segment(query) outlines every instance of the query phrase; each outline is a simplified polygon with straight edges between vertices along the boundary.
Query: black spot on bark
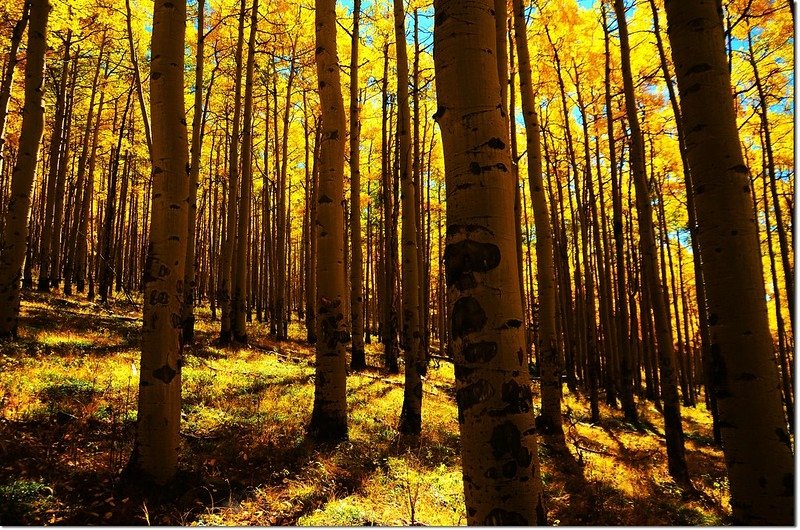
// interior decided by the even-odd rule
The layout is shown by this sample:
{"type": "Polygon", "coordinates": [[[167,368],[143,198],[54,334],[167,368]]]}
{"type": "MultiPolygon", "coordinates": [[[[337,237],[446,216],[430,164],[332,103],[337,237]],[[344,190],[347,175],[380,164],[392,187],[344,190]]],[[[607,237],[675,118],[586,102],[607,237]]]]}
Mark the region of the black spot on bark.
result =
{"type": "Polygon", "coordinates": [[[452,333],[455,338],[462,338],[466,335],[473,332],[480,331],[485,326],[487,319],[486,314],[476,299],[472,297],[465,297],[458,300],[454,305],[452,316],[452,333]]]}
{"type": "Polygon", "coordinates": [[[321,195],[318,201],[320,203],[324,204],[333,202],[331,198],[324,194],[322,195],[321,195]]]}
{"type": "MultiPolygon", "coordinates": [[[[436,112],[431,116],[434,121],[438,121],[444,114],[446,110],[446,107],[439,105],[437,108],[436,112]]],[[[441,12],[440,15],[444,15],[441,12]]]]}
{"type": "Polygon", "coordinates": [[[786,473],[783,478],[784,496],[794,497],[795,493],[794,478],[794,473],[786,473]]]}
{"type": "Polygon", "coordinates": [[[506,165],[502,163],[497,163],[495,167],[500,171],[505,172],[509,171],[508,170],[506,165]]]}
{"type": "Polygon", "coordinates": [[[729,396],[729,392],[727,384],[727,367],[721,351],[721,346],[717,343],[710,344],[711,364],[711,369],[710,380],[718,398],[724,398],[729,396]]]}
{"type": "Polygon", "coordinates": [[[494,395],[494,390],[490,383],[484,379],[480,379],[474,383],[458,390],[456,394],[456,401],[458,405],[459,422],[463,422],[465,411],[478,404],[486,401],[494,395]]]}
{"type": "Polygon", "coordinates": [[[473,273],[468,273],[462,275],[455,283],[456,288],[461,291],[463,291],[477,287],[478,283],[473,273]]]}
{"type": "Polygon", "coordinates": [[[447,19],[449,15],[445,12],[444,11],[440,11],[436,13],[434,23],[435,21],[435,26],[439,26],[440,25],[447,19]]]}
{"type": "Polygon", "coordinates": [[[463,275],[473,272],[485,273],[497,267],[501,260],[501,254],[497,245],[466,239],[446,246],[444,258],[446,267],[446,278],[448,286],[453,286],[463,275]]]}
{"type": "Polygon", "coordinates": [[[497,353],[497,342],[481,341],[482,342],[471,343],[464,346],[463,353],[465,359],[467,363],[486,362],[494,358],[497,353]]]}
{"type": "Polygon", "coordinates": [[[475,175],[480,175],[482,170],[480,165],[476,162],[471,162],[469,168],[471,173],[475,175]]]}
{"type": "Polygon", "coordinates": [[[505,478],[512,478],[516,475],[517,469],[517,465],[515,461],[510,461],[505,463],[502,467],[502,473],[505,478]]]}
{"type": "Polygon", "coordinates": [[[474,368],[471,368],[457,363],[454,367],[455,376],[457,380],[464,380],[472,374],[478,369],[474,368]]]}
{"type": "Polygon", "coordinates": [[[717,324],[718,322],[718,315],[715,313],[710,313],[708,317],[708,324],[712,326],[717,324]]]}
{"type": "Polygon", "coordinates": [[[522,325],[522,321],[517,319],[511,319],[505,322],[505,324],[500,328],[503,329],[514,329],[518,328],[522,325]]]}
{"type": "Polygon", "coordinates": [[[477,232],[481,232],[485,233],[489,235],[494,235],[494,232],[490,230],[486,227],[481,225],[475,224],[451,224],[447,226],[446,233],[447,236],[452,236],[459,233],[463,231],[468,234],[471,234],[477,232]]]}
{"type": "Polygon", "coordinates": [[[749,169],[745,165],[741,164],[737,165],[735,165],[729,168],[730,172],[731,171],[742,173],[749,173],[749,169]]]}
{"type": "Polygon", "coordinates": [[[478,511],[474,508],[470,507],[467,510],[468,514],[470,517],[474,516],[477,512],[478,511]]]}
{"type": "Polygon", "coordinates": [[[532,403],[532,393],[528,385],[520,385],[514,380],[510,380],[503,383],[501,390],[501,399],[506,405],[502,412],[507,413],[524,413],[530,410],[532,403]]]}
{"type": "Polygon", "coordinates": [[[525,468],[530,465],[532,458],[530,451],[522,445],[522,437],[518,428],[511,421],[507,421],[493,428],[490,444],[492,448],[494,458],[497,460],[508,456],[515,460],[519,466],[525,468]]]}
{"type": "Polygon", "coordinates": [[[711,66],[707,63],[699,63],[687,70],[687,74],[692,74],[705,72],[709,70],[711,70],[711,66]]]}
{"type": "Polygon", "coordinates": [[[686,88],[683,92],[684,95],[699,91],[702,87],[700,83],[696,83],[686,88]]]}
{"type": "Polygon", "coordinates": [[[501,150],[505,148],[505,143],[499,138],[494,138],[490,139],[487,143],[487,146],[491,148],[501,150]]]}
{"type": "Polygon", "coordinates": [[[161,367],[153,371],[153,377],[160,380],[166,384],[169,384],[177,374],[177,371],[173,370],[167,363],[161,367]]]}
{"type": "Polygon", "coordinates": [[[530,524],[528,520],[522,515],[516,512],[505,510],[501,508],[495,508],[489,512],[482,524],[485,526],[529,526],[530,524]]]}

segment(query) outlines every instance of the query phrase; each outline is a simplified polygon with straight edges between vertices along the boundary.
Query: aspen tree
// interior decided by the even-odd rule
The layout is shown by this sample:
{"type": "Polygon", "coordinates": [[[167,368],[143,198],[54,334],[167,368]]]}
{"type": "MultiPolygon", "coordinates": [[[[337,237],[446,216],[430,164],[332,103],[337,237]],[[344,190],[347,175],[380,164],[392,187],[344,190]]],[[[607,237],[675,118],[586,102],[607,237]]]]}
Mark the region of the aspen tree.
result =
{"type": "Polygon", "coordinates": [[[233,263],[237,225],[236,221],[239,173],[239,142],[241,106],[241,82],[243,43],[244,37],[245,2],[241,0],[240,5],[236,56],[234,107],[232,130],[228,155],[229,177],[229,183],[226,214],[226,230],[222,244],[221,259],[221,272],[219,297],[222,308],[220,327],[220,342],[224,344],[229,343],[232,337],[232,310],[231,295],[233,279],[233,263]]]}
{"type": "Polygon", "coordinates": [[[7,124],[8,104],[11,98],[11,93],[14,75],[19,59],[17,55],[28,21],[30,12],[30,4],[25,1],[21,18],[17,22],[13,27],[8,54],[8,59],[5,66],[0,84],[0,175],[3,174],[5,159],[5,128],[7,124]]]}
{"type": "Polygon", "coordinates": [[[150,83],[150,100],[153,123],[153,194],[149,237],[144,275],[144,298],[141,359],[136,439],[128,470],[146,481],[162,484],[172,481],[177,468],[181,398],[181,371],[183,347],[181,328],[181,310],[184,298],[183,287],[188,215],[189,176],[188,171],[188,148],[184,101],[184,53],[186,10],[185,0],[158,0],[154,5],[150,83]]]}
{"type": "Polygon", "coordinates": [[[133,19],[132,14],[130,0],[125,0],[126,15],[125,15],[127,34],[128,47],[134,79],[134,86],[136,90],[140,109],[148,154],[152,160],[153,155],[152,138],[150,119],[147,112],[147,106],[144,97],[144,92],[136,45],[134,38],[132,24],[133,19]]]}
{"type": "Polygon", "coordinates": [[[92,134],[92,128],[94,124],[95,100],[97,93],[99,77],[103,61],[106,42],[107,29],[104,28],[92,84],[92,88],[83,139],[82,151],[78,163],[76,186],[77,190],[68,242],[67,242],[64,272],[64,294],[72,295],[72,285],[79,244],[79,238],[85,238],[85,228],[81,232],[82,222],[84,214],[84,206],[87,196],[91,193],[87,184],[86,166],[89,158],[90,148],[97,136],[99,127],[92,134]],[[89,140],[91,134],[93,141],[89,140]]]}
{"type": "Polygon", "coordinates": [[[50,270],[52,233],[54,229],[54,216],[56,201],[56,185],[59,179],[60,155],[63,140],[63,131],[66,125],[64,120],[68,79],[68,73],[69,57],[72,40],[72,31],[70,28],[63,43],[63,51],[60,81],[56,86],[56,98],[53,131],[50,138],[47,185],[44,197],[45,201],[45,208],[39,247],[39,275],[36,289],[41,292],[50,292],[50,270]]]}
{"type": "Polygon", "coordinates": [[[250,213],[252,170],[251,156],[252,152],[253,79],[254,71],[256,38],[258,18],[258,0],[253,0],[248,48],[245,85],[242,147],[241,166],[241,189],[239,205],[235,266],[233,273],[233,288],[232,327],[233,337],[238,343],[246,344],[248,340],[245,320],[247,308],[247,276],[249,259],[247,259],[248,237],[248,230],[250,219],[250,213]]]}
{"type": "Polygon", "coordinates": [[[638,118],[630,60],[630,49],[623,0],[613,0],[620,36],[621,62],[626,112],[630,127],[631,142],[630,151],[633,181],[636,193],[636,207],[638,211],[639,235],[642,269],[642,281],[648,292],[654,320],[659,362],[669,473],[681,485],[690,485],[685,459],[683,430],[677,386],[677,379],[672,331],[665,299],[659,278],[652,205],[650,199],[650,192],[645,173],[645,157],[642,136],[638,118]]]}
{"type": "Polygon", "coordinates": [[[197,0],[197,34],[194,97],[194,107],[192,123],[192,135],[190,151],[190,168],[188,226],[187,246],[184,285],[185,295],[182,311],[182,330],[184,343],[191,344],[194,338],[194,325],[195,321],[194,310],[196,286],[195,258],[196,250],[196,230],[197,190],[199,186],[199,170],[203,133],[202,122],[203,108],[203,86],[205,31],[205,0],[197,0]]]}
{"type": "Polygon", "coordinates": [[[314,404],[308,432],[312,437],[322,440],[339,440],[347,438],[346,363],[345,343],[347,334],[345,329],[344,304],[345,295],[343,254],[344,146],[345,120],[336,43],[336,0],[315,0],[316,65],[322,118],[319,146],[317,203],[316,220],[317,254],[316,269],[317,313],[316,370],[314,404]]]}
{"type": "Polygon", "coordinates": [[[422,354],[422,338],[420,316],[420,304],[417,211],[417,201],[412,171],[411,120],[410,112],[408,82],[409,76],[403,0],[393,0],[397,62],[397,99],[398,109],[397,132],[401,192],[402,252],[402,345],[404,353],[404,396],[399,429],[402,434],[418,435],[421,430],[421,418],[422,388],[421,373],[424,369],[424,358],[422,354]]]}
{"type": "Polygon", "coordinates": [[[31,0],[25,68],[25,90],[22,125],[18,154],[12,176],[9,200],[5,214],[3,237],[0,243],[0,333],[0,339],[16,338],[18,325],[20,305],[20,287],[21,271],[26,252],[26,242],[28,238],[28,216],[30,211],[32,190],[41,140],[44,128],[44,108],[42,102],[45,62],[47,47],[47,24],[51,6],[48,0],[31,0]]]}
{"type": "Polygon", "coordinates": [[[781,393],[767,313],[766,300],[749,176],[740,145],[730,77],[725,56],[722,22],[717,3],[711,0],[671,0],[666,3],[668,30],[678,85],[687,157],[694,184],[693,190],[698,224],[698,235],[708,307],[711,361],[711,383],[717,401],[723,450],[730,482],[733,519],[736,524],[770,525],[791,525],[794,520],[794,457],[781,402],[781,393]]]}
{"type": "Polygon", "coordinates": [[[526,525],[546,523],[539,468],[531,390],[527,374],[522,302],[518,280],[514,221],[514,183],[507,125],[502,109],[495,53],[496,41],[493,0],[463,2],[456,0],[435,0],[434,52],[438,108],[435,115],[442,133],[447,191],[447,241],[444,259],[448,289],[452,349],[454,356],[467,520],[471,525],[526,525]]]}
{"type": "Polygon", "coordinates": [[[539,301],[539,342],[536,346],[541,364],[542,411],[538,424],[539,428],[563,436],[561,414],[561,398],[562,390],[560,361],[556,340],[556,326],[555,281],[553,240],[543,182],[542,169],[540,127],[532,83],[530,56],[528,44],[525,12],[522,0],[513,0],[514,31],[518,56],[522,110],[526,128],[528,160],[528,178],[536,232],[537,277],[539,301]]]}
{"type": "Polygon", "coordinates": [[[350,207],[350,230],[352,258],[350,265],[350,287],[351,291],[350,302],[352,335],[352,345],[351,368],[357,370],[365,368],[366,364],[364,348],[363,283],[363,267],[361,219],[360,138],[360,115],[358,94],[359,86],[359,22],[361,7],[361,0],[353,0],[353,21],[350,68],[350,175],[351,188],[350,207]]]}

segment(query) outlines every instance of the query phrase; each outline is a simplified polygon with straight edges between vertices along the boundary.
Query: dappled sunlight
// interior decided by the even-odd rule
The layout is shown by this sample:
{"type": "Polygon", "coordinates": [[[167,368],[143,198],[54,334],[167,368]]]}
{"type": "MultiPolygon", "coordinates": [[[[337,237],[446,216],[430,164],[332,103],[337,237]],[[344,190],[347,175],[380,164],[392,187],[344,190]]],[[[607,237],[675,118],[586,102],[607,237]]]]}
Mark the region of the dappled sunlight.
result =
{"type": "MultiPolygon", "coordinates": [[[[253,347],[223,348],[206,343],[214,328],[201,313],[197,345],[187,347],[184,354],[181,468],[186,476],[182,500],[146,505],[150,523],[213,525],[463,525],[465,521],[458,427],[452,389],[453,369],[451,362],[432,361],[424,383],[422,436],[415,442],[398,436],[397,428],[403,397],[403,376],[383,373],[379,345],[368,345],[369,370],[348,375],[349,441],[329,447],[316,447],[304,436],[314,392],[313,348],[296,340],[275,342],[264,333],[253,347]]],[[[102,332],[72,332],[70,322],[54,319],[52,329],[39,331],[25,344],[39,353],[20,355],[12,343],[0,349],[1,436],[9,450],[0,463],[10,476],[19,478],[13,487],[26,520],[80,524],[145,522],[143,507],[126,494],[109,494],[131,450],[138,384],[138,351],[133,347],[95,356],[94,349],[135,342],[128,320],[107,316],[102,332]]],[[[551,448],[545,437],[540,445],[542,476],[551,519],[554,524],[718,524],[726,517],[728,497],[721,451],[712,444],[710,420],[703,406],[686,409],[687,457],[697,494],[681,491],[667,474],[662,425],[658,412],[648,404],[641,404],[642,426],[625,423],[621,412],[601,404],[601,423],[591,424],[586,400],[567,394],[564,399],[567,456],[551,448]]],[[[534,384],[534,400],[538,403],[538,384],[534,384]]]]}

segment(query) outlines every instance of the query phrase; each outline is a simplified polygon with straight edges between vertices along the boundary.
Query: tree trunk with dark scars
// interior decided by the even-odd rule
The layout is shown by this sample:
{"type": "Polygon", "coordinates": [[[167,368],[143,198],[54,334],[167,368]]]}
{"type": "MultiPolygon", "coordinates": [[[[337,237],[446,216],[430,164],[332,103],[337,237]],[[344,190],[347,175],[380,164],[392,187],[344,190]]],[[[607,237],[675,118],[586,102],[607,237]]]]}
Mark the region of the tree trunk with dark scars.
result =
{"type": "Polygon", "coordinates": [[[494,1],[488,0],[467,3],[454,0],[435,0],[434,54],[438,108],[435,116],[442,132],[447,190],[447,244],[444,256],[448,289],[461,440],[467,522],[474,525],[529,525],[546,522],[539,468],[532,398],[526,363],[522,302],[516,266],[514,215],[514,183],[506,118],[502,114],[495,48],[494,1]]]}

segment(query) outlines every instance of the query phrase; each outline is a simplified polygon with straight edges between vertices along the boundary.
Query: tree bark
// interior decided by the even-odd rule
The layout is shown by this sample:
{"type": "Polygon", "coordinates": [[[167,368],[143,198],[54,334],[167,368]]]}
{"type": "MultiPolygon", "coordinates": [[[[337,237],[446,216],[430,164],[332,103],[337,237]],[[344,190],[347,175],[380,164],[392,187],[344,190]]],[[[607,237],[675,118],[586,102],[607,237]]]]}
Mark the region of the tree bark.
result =
{"type": "Polygon", "coordinates": [[[561,410],[562,387],[561,378],[561,368],[556,338],[556,300],[553,239],[548,206],[546,200],[542,173],[541,134],[532,81],[530,55],[528,44],[526,19],[522,0],[513,0],[513,14],[519,69],[522,111],[526,129],[528,160],[528,180],[536,233],[536,275],[538,287],[539,315],[538,341],[536,345],[541,365],[542,410],[536,424],[541,430],[563,437],[561,410]]]}
{"type": "Polygon", "coordinates": [[[143,83],[142,83],[137,51],[134,39],[132,25],[132,16],[130,0],[125,0],[127,33],[129,51],[134,78],[134,85],[136,90],[141,113],[146,145],[148,150],[148,154],[152,160],[153,155],[152,134],[150,120],[148,116],[146,103],[144,97],[143,83]]]}
{"type": "Polygon", "coordinates": [[[318,257],[316,266],[317,286],[317,317],[316,370],[314,404],[308,431],[311,436],[319,440],[341,440],[347,438],[346,362],[346,341],[345,318],[343,312],[345,295],[343,258],[344,144],[345,119],[339,71],[339,62],[336,45],[336,0],[315,0],[316,67],[319,83],[319,94],[322,111],[322,119],[319,160],[319,186],[317,198],[317,221],[318,257]]]}
{"type": "Polygon", "coordinates": [[[405,367],[404,398],[400,420],[399,431],[404,434],[419,435],[421,431],[422,382],[420,373],[424,371],[424,358],[421,347],[422,335],[420,313],[420,274],[418,256],[417,198],[412,173],[411,118],[410,112],[408,82],[409,76],[403,0],[394,0],[395,37],[397,58],[397,101],[398,105],[397,134],[401,191],[402,221],[402,337],[405,367]]]}
{"type": "Polygon", "coordinates": [[[30,5],[26,2],[23,7],[22,15],[20,19],[14,26],[10,41],[10,47],[8,53],[8,57],[0,86],[0,175],[2,175],[5,165],[5,128],[7,123],[8,105],[10,100],[14,74],[19,60],[17,54],[26,27],[28,22],[30,11],[30,5]]]}
{"type": "Polygon", "coordinates": [[[445,263],[450,302],[450,321],[456,376],[456,399],[458,406],[468,524],[528,525],[546,522],[539,469],[532,399],[526,368],[523,312],[516,268],[514,214],[514,186],[507,123],[502,111],[495,53],[496,40],[493,1],[462,2],[454,0],[435,0],[434,59],[436,73],[438,109],[435,115],[442,133],[447,191],[447,240],[445,263]]]}
{"type": "Polygon", "coordinates": [[[28,32],[25,72],[25,94],[19,150],[12,176],[9,200],[5,214],[4,232],[0,248],[0,298],[3,302],[0,306],[0,339],[16,338],[19,318],[21,269],[25,258],[28,235],[28,216],[30,211],[31,197],[39,150],[44,128],[44,108],[42,102],[45,62],[47,47],[47,24],[51,6],[48,0],[30,0],[30,20],[28,32]]]}
{"type": "Polygon", "coordinates": [[[621,63],[626,112],[631,132],[630,158],[635,190],[639,229],[639,244],[641,255],[643,284],[647,287],[653,312],[658,349],[668,462],[669,474],[681,485],[690,486],[684,451],[684,440],[675,367],[675,357],[671,326],[658,272],[658,263],[650,191],[646,177],[643,142],[638,118],[630,59],[630,49],[625,11],[623,0],[613,0],[620,36],[621,63]]]}
{"type": "Polygon", "coordinates": [[[618,172],[615,136],[614,131],[614,116],[612,106],[611,76],[610,38],[606,15],[605,4],[601,4],[603,18],[605,50],[605,101],[609,150],[609,163],[611,175],[612,197],[613,232],[615,247],[616,267],[617,303],[618,346],[620,350],[620,400],[626,420],[636,423],[638,418],[633,392],[633,361],[629,323],[626,271],[624,253],[624,240],[622,206],[622,195],[618,172]]]}
{"type": "Polygon", "coordinates": [[[59,164],[63,137],[66,95],[67,91],[69,58],[72,39],[72,32],[70,28],[63,43],[63,51],[60,81],[56,86],[57,90],[53,130],[50,138],[48,174],[46,192],[43,197],[45,206],[42,230],[39,240],[39,275],[36,289],[41,292],[50,292],[50,271],[52,234],[54,227],[54,220],[56,197],[56,186],[59,179],[59,164]]]}
{"type": "Polygon", "coordinates": [[[222,311],[219,340],[223,344],[230,343],[232,336],[232,303],[231,298],[234,268],[234,250],[236,245],[237,213],[237,201],[239,185],[239,137],[240,133],[242,58],[244,37],[245,1],[241,0],[240,5],[236,56],[234,110],[228,161],[229,166],[228,170],[229,184],[226,217],[226,230],[222,246],[221,267],[222,266],[219,296],[222,311]]]}
{"type": "Polygon", "coordinates": [[[794,459],[782,408],[777,369],[773,356],[761,262],[759,258],[748,172],[742,157],[730,80],[722,37],[722,21],[715,2],[708,0],[684,1],[670,0],[666,5],[668,28],[679,91],[687,155],[694,183],[693,192],[697,211],[698,231],[708,306],[712,362],[712,385],[717,398],[723,447],[730,482],[733,517],[736,524],[767,524],[790,525],[794,519],[794,459]]]}
{"type": "Polygon", "coordinates": [[[353,0],[353,23],[350,68],[350,154],[350,231],[352,257],[350,261],[350,298],[352,350],[350,367],[354,370],[366,369],[366,362],[364,348],[364,327],[363,304],[364,293],[363,280],[363,264],[361,222],[361,189],[360,166],[360,114],[358,93],[359,87],[359,22],[361,7],[361,0],[353,0]]]}
{"type": "Polygon", "coordinates": [[[184,281],[185,297],[182,309],[182,326],[183,340],[185,344],[192,344],[194,340],[194,325],[195,321],[194,308],[196,293],[196,274],[195,267],[197,192],[199,185],[199,169],[202,146],[203,128],[203,83],[205,32],[205,0],[197,0],[197,38],[196,51],[194,107],[192,125],[192,134],[190,152],[188,229],[184,281]]]}
{"type": "Polygon", "coordinates": [[[235,267],[232,272],[233,278],[233,286],[232,329],[234,340],[241,344],[247,344],[246,316],[248,303],[247,288],[247,276],[250,262],[247,258],[249,224],[250,222],[252,175],[252,148],[253,82],[258,16],[258,0],[253,0],[249,35],[245,85],[242,147],[241,160],[241,188],[239,204],[235,267]]]}
{"type": "Polygon", "coordinates": [[[184,56],[186,5],[182,0],[159,0],[154,6],[150,87],[151,112],[155,119],[153,125],[153,194],[147,256],[144,273],[144,298],[141,360],[136,439],[129,466],[132,473],[157,484],[166,484],[174,478],[177,467],[181,402],[181,370],[183,350],[181,323],[181,309],[184,297],[182,290],[187,235],[189,182],[188,169],[188,148],[184,101],[184,56]]]}

